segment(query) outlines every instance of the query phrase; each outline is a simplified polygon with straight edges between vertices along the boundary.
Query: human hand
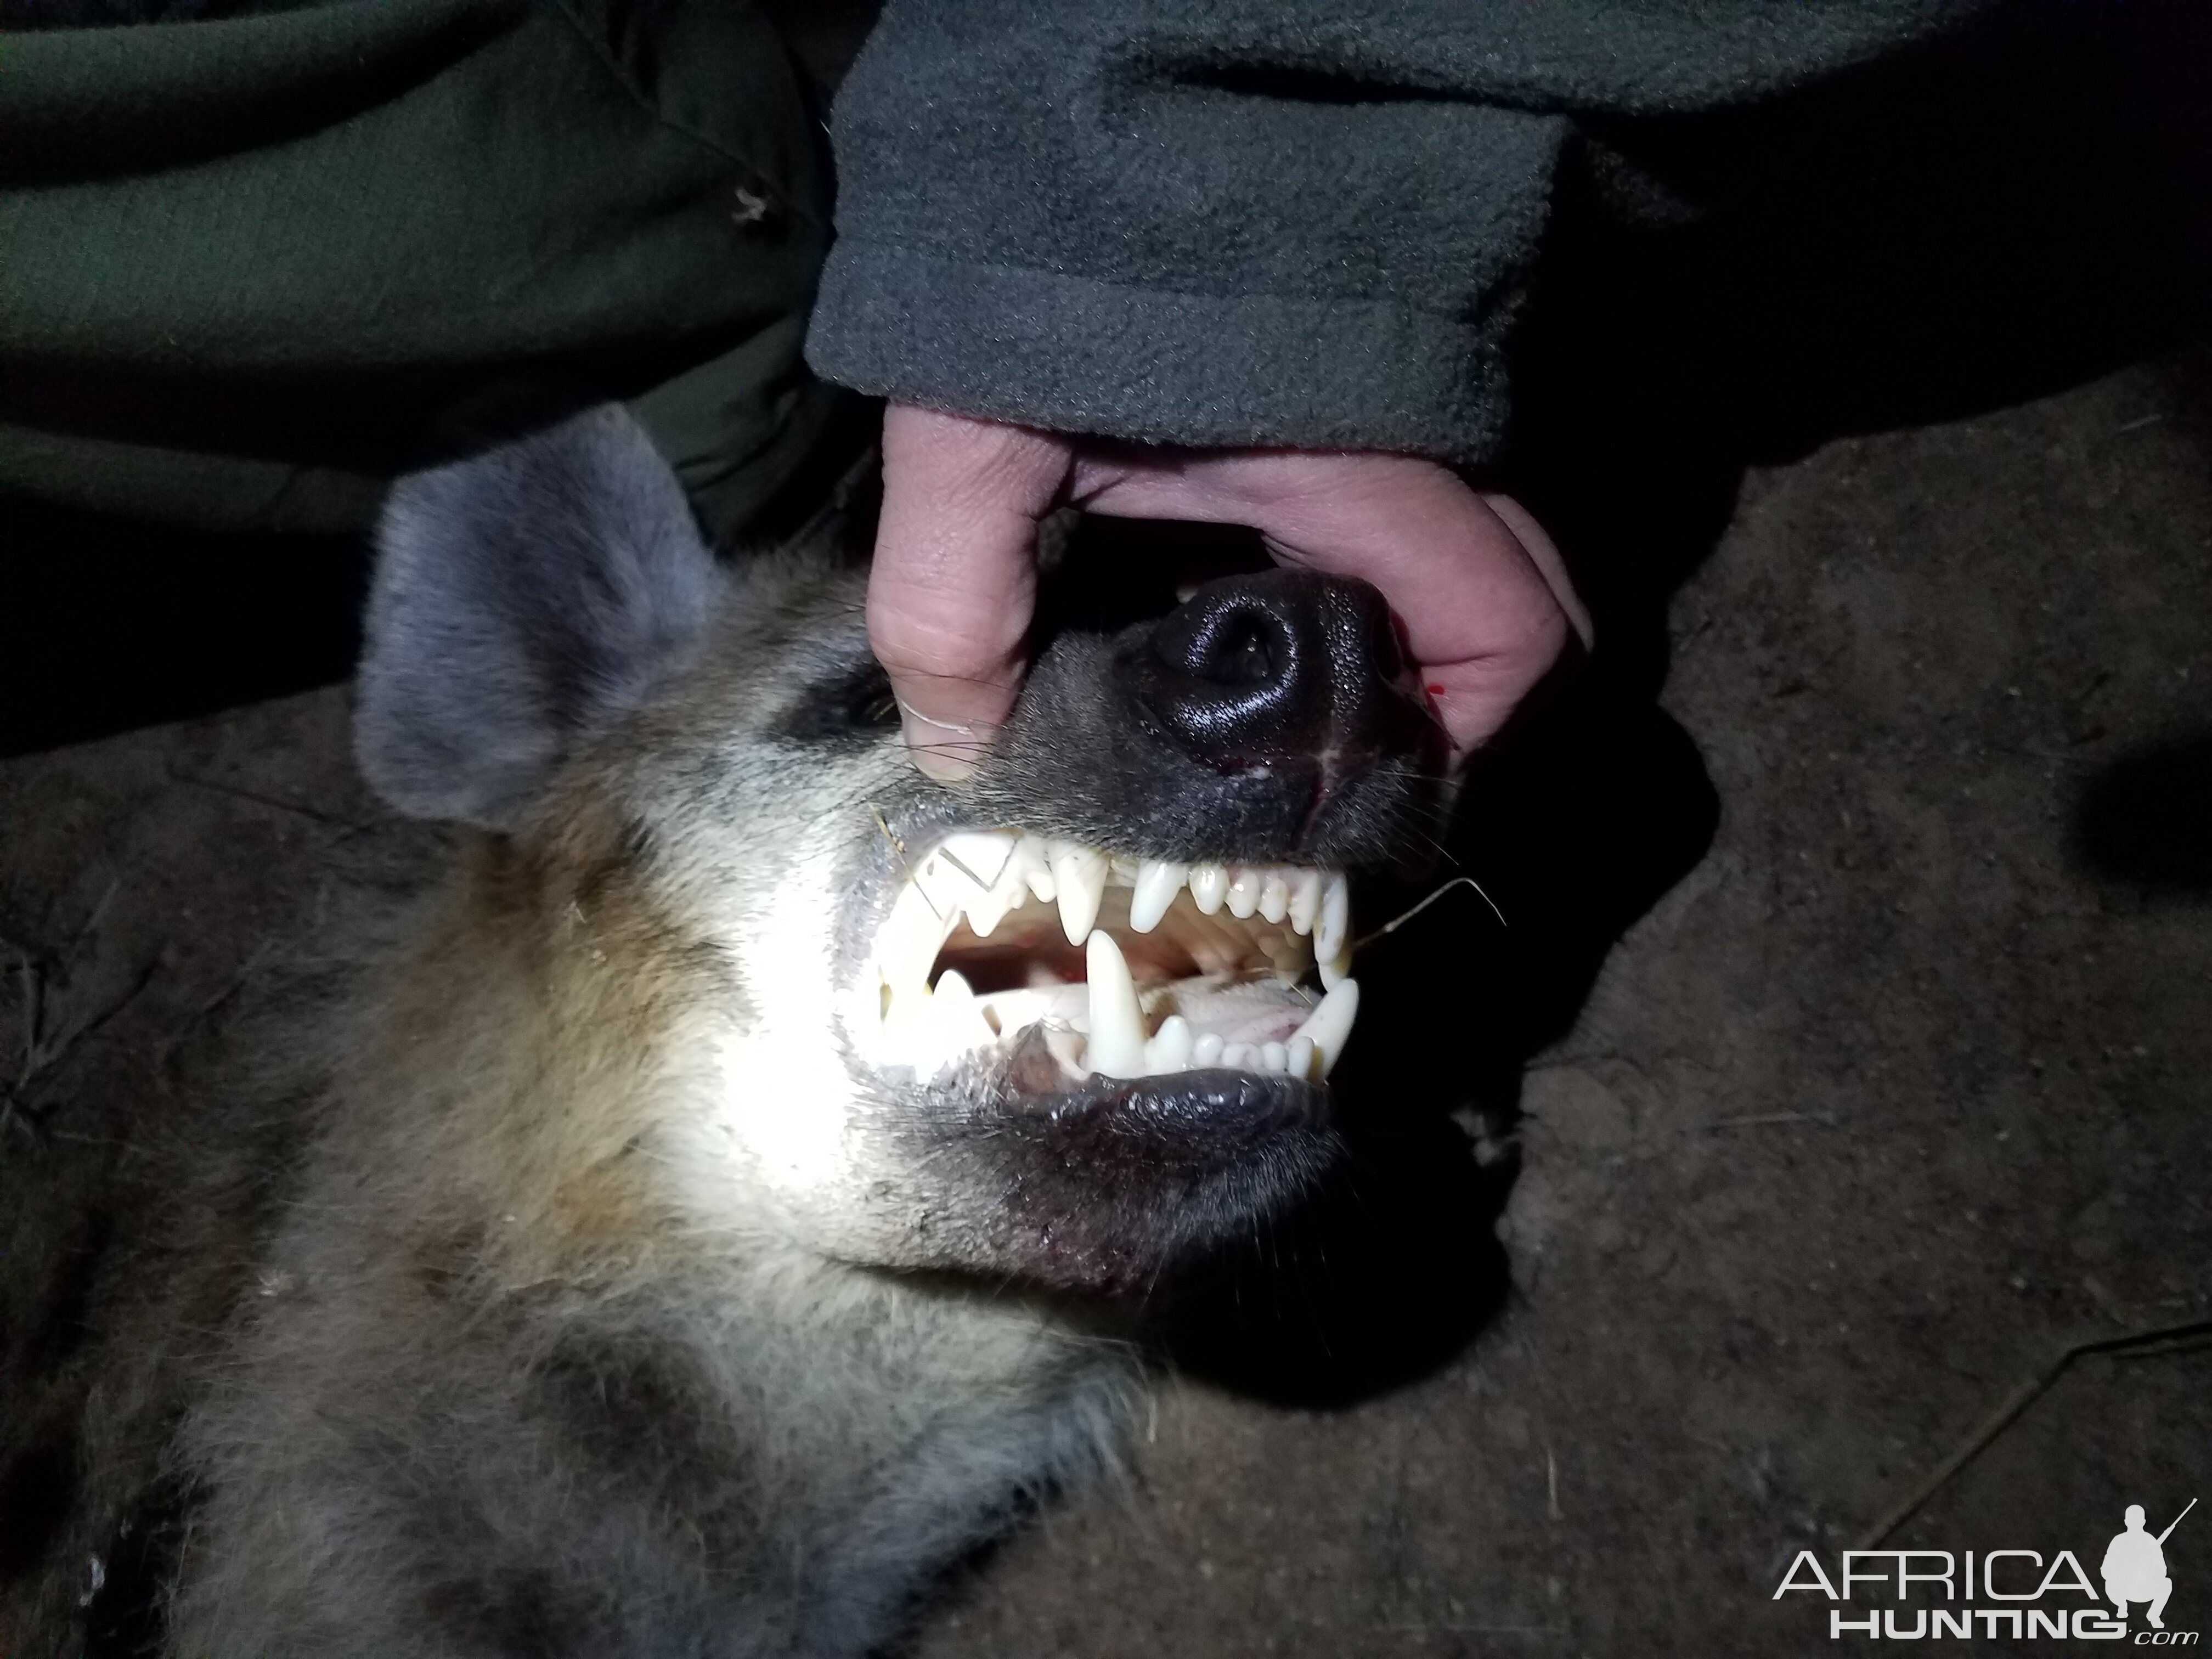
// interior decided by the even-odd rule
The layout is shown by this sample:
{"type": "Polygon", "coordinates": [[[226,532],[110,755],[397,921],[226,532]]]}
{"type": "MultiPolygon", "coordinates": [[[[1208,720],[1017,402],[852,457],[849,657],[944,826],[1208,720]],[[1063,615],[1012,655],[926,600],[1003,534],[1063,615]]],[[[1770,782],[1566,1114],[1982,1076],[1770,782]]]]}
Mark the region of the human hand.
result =
{"type": "Polygon", "coordinates": [[[1011,710],[1026,666],[1024,646],[1036,604],[1036,525],[1062,505],[1108,515],[1235,523],[1257,528],[1278,562],[1370,581],[1390,605],[1458,761],[1496,731],[1577,635],[1587,646],[1591,627],[1554,545],[1532,517],[1509,496],[1476,492],[1444,466],[1417,458],[1378,453],[1144,449],[894,404],[885,410],[883,445],[884,500],[867,601],[871,644],[890,676],[917,765],[942,781],[970,773],[1011,710]]]}

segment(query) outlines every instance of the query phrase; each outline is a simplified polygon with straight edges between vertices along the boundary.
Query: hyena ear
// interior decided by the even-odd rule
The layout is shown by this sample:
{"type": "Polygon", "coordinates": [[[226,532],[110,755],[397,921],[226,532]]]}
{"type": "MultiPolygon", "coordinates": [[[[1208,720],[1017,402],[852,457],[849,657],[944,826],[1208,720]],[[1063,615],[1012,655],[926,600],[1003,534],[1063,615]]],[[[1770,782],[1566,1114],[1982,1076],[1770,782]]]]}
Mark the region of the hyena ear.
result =
{"type": "Polygon", "coordinates": [[[520,441],[466,460],[403,478],[393,488],[382,517],[357,690],[356,750],[364,775],[389,804],[407,815],[510,828],[578,740],[641,701],[702,635],[720,578],[672,471],[624,410],[609,404],[520,441]]]}

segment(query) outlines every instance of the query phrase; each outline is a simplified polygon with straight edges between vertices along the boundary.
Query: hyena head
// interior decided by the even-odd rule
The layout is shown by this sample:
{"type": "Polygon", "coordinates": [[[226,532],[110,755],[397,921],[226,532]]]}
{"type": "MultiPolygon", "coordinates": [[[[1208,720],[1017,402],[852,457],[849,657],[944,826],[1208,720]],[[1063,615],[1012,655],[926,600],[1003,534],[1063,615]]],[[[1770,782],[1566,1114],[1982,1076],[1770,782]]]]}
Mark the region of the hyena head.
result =
{"type": "Polygon", "coordinates": [[[650,1128],[654,1161],[689,1220],[738,1237],[768,1235],[836,1260],[1112,1292],[1144,1285],[1299,1194],[1338,1157],[1328,1075],[1353,1028],[1347,870],[1391,861],[1437,810],[1441,744],[1378,595],[1362,584],[1280,570],[1206,582],[1165,615],[1097,632],[1067,626],[1044,646],[1010,724],[969,783],[940,787],[916,773],[864,629],[865,574],[849,557],[802,552],[719,565],[697,538],[676,481],[620,410],[601,410],[507,450],[404,482],[388,511],[360,691],[359,752],[368,779],[402,811],[495,829],[554,935],[573,926],[578,972],[604,985],[563,1005],[591,1010],[657,986],[674,1107],[650,1128]]]}

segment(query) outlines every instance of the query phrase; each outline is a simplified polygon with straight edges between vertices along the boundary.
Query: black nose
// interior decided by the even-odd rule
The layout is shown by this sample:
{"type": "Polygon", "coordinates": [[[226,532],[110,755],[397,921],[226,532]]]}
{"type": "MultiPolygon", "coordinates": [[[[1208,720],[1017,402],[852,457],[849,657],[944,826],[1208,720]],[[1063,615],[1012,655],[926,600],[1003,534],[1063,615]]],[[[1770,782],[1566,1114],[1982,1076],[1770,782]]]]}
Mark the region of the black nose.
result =
{"type": "Polygon", "coordinates": [[[1433,730],[1381,594],[1368,583],[1287,569],[1209,582],[1152,629],[1147,647],[1129,662],[1139,702],[1192,757],[1225,771],[1320,760],[1331,770],[1383,754],[1411,752],[1433,730]]]}

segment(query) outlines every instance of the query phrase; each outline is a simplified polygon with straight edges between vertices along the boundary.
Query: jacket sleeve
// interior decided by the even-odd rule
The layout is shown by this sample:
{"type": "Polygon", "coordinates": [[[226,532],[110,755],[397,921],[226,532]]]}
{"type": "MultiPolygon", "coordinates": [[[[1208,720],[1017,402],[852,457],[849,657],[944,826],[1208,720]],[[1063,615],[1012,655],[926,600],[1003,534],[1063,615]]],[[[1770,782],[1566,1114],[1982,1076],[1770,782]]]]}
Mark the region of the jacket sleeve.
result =
{"type": "Polygon", "coordinates": [[[1981,8],[1975,0],[1101,0],[1052,7],[1025,0],[892,0],[841,94],[833,128],[840,181],[836,233],[810,330],[808,356],[820,374],[869,392],[1042,426],[1158,441],[1383,448],[1475,464],[1495,456],[1510,409],[1514,338],[1585,123],[1632,124],[1765,103],[1946,29],[1981,8]]]}

